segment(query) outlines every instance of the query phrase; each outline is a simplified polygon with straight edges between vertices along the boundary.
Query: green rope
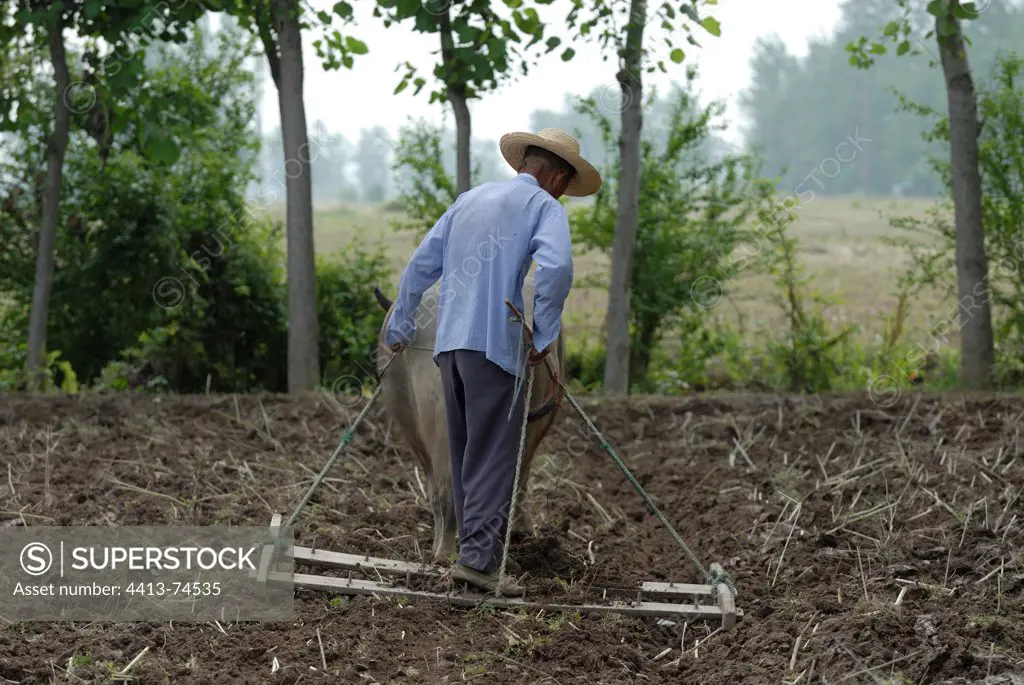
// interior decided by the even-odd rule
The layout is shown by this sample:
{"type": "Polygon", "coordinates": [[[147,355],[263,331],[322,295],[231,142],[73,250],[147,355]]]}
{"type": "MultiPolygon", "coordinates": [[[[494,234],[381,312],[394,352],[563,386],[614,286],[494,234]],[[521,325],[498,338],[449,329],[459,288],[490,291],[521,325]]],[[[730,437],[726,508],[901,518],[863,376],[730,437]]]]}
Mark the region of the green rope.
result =
{"type": "Polygon", "coordinates": [[[354,430],[364,415],[366,410],[376,399],[380,392],[379,387],[356,421],[342,436],[334,452],[321,471],[315,479],[296,508],[281,526],[287,528],[292,525],[311,498],[315,490],[325,479],[327,474],[346,447],[352,442],[354,435],[354,430]]]}
{"type": "Polygon", "coordinates": [[[709,572],[703,565],[675,529],[662,514],[643,488],[635,478],[610,444],[597,429],[574,398],[563,385],[562,389],[570,403],[587,425],[589,430],[596,438],[602,448],[608,453],[654,514],[666,527],[687,556],[698,569],[714,590],[719,583],[724,583],[730,590],[735,598],[737,594],[736,589],[728,574],[724,572],[709,572]]]}
{"type": "Polygon", "coordinates": [[[311,498],[314,491],[323,481],[337,459],[348,445],[352,442],[356,428],[363,419],[370,408],[381,393],[381,386],[378,387],[348,430],[344,432],[334,452],[315,479],[294,511],[281,526],[286,528],[290,527],[311,498]]]}
{"type": "MultiPolygon", "coordinates": [[[[382,391],[382,386],[379,382],[375,391],[350,427],[344,433],[334,452],[315,479],[294,511],[283,524],[283,529],[291,526],[307,503],[316,489],[323,481],[337,459],[347,446],[352,442],[356,428],[361,422],[382,391]]],[[[393,354],[377,377],[381,378],[401,352],[393,354]]]]}
{"type": "MultiPolygon", "coordinates": [[[[349,444],[353,441],[356,429],[381,393],[383,387],[378,383],[376,390],[349,428],[342,435],[340,440],[333,453],[312,483],[295,509],[281,525],[280,528],[286,529],[293,525],[301,512],[308,503],[316,489],[324,480],[338,458],[349,444]]],[[[265,544],[271,546],[280,551],[284,551],[286,546],[283,539],[272,532],[265,539],[265,544]]],[[[377,378],[383,377],[383,375],[399,355],[395,353],[381,371],[377,378]]]]}

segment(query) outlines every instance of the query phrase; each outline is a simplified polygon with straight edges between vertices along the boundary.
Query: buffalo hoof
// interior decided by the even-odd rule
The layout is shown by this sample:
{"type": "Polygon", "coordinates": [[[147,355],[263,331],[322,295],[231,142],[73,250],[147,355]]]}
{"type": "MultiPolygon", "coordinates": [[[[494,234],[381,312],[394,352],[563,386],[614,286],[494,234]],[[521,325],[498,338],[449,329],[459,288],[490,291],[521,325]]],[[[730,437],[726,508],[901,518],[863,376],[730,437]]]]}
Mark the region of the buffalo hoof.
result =
{"type": "Polygon", "coordinates": [[[524,516],[514,521],[512,532],[513,537],[520,538],[534,537],[535,533],[535,528],[531,516],[524,516]]]}
{"type": "Polygon", "coordinates": [[[450,554],[436,553],[433,558],[435,565],[448,568],[457,561],[458,554],[450,554]]]}

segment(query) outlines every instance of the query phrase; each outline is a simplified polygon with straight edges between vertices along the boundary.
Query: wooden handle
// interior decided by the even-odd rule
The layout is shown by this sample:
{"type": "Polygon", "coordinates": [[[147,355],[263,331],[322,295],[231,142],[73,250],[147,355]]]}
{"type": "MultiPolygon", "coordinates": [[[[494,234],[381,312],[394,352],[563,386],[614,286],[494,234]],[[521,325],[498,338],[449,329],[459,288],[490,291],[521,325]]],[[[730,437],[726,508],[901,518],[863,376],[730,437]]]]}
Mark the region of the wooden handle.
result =
{"type": "Polygon", "coordinates": [[[523,318],[523,316],[512,302],[511,300],[507,299],[504,302],[511,312],[513,316],[517,321],[521,321],[523,318]]]}
{"type": "MultiPolygon", "coordinates": [[[[556,408],[560,402],[560,397],[557,393],[557,389],[560,387],[564,388],[551,361],[551,355],[545,355],[544,362],[550,378],[556,383],[552,389],[556,408]]],[[[533,347],[533,335],[531,330],[525,322],[522,314],[510,300],[506,299],[505,304],[510,310],[515,320],[523,322],[524,334],[530,346],[533,347]]]]}
{"type": "Polygon", "coordinates": [[[523,327],[525,331],[524,335],[532,347],[533,342],[533,335],[529,325],[525,323],[523,315],[509,299],[505,299],[505,303],[511,312],[515,321],[523,322],[523,327]]]}

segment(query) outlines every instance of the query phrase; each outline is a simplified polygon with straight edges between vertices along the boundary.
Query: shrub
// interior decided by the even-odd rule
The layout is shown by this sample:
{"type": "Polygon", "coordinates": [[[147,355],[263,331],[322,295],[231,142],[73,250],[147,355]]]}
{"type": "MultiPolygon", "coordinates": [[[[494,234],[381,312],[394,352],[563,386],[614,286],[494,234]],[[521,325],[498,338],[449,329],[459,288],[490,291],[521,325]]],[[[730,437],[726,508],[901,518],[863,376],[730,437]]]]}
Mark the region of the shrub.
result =
{"type": "MultiPolygon", "coordinates": [[[[649,379],[638,388],[643,391],[665,394],[677,394],[723,386],[726,379],[709,375],[709,360],[721,356],[726,363],[745,358],[745,351],[735,354],[741,347],[738,335],[724,326],[710,323],[699,313],[690,313],[679,318],[677,335],[678,343],[664,345],[652,356],[649,379]]],[[[728,372],[731,379],[735,370],[729,368],[728,372]]]]}
{"type": "MultiPolygon", "coordinates": [[[[159,68],[147,71],[144,106],[164,105],[160,116],[174,117],[190,109],[206,109],[209,121],[195,125],[174,160],[156,161],[140,153],[136,138],[123,132],[103,154],[78,130],[68,148],[48,329],[51,385],[74,388],[77,376],[97,389],[169,390],[179,392],[285,390],[287,347],[285,260],[281,227],[250,206],[244,194],[255,178],[255,144],[249,126],[255,111],[249,74],[239,66],[246,49],[227,40],[213,56],[198,50],[166,57],[159,68]]],[[[35,197],[41,163],[33,135],[22,130],[15,160],[0,171],[15,179],[14,191],[0,201],[0,243],[10,247],[0,255],[0,385],[14,388],[20,382],[35,261],[35,243],[40,209],[35,197]]],[[[359,374],[379,310],[372,298],[372,287],[380,278],[380,259],[359,254],[351,265],[319,264],[324,283],[319,289],[323,362],[332,374],[359,374]]]]}
{"type": "Polygon", "coordinates": [[[169,281],[167,275],[155,281],[172,287],[168,292],[155,287],[154,298],[174,298],[161,304],[179,303],[164,310],[161,323],[140,333],[134,343],[123,352],[122,360],[129,363],[130,387],[141,385],[149,389],[164,387],[179,392],[243,392],[264,389],[278,392],[286,387],[286,292],[281,244],[281,227],[267,219],[253,219],[244,223],[229,223],[220,230],[214,242],[218,245],[218,256],[214,259],[203,256],[169,281]]]}
{"type": "Polygon", "coordinates": [[[812,276],[802,271],[796,256],[797,241],[789,235],[788,229],[794,217],[791,211],[774,203],[767,195],[763,194],[757,210],[762,239],[768,249],[765,256],[768,272],[774,277],[775,297],[784,315],[785,325],[778,335],[769,335],[764,345],[765,363],[768,384],[795,392],[813,393],[836,388],[836,380],[850,378],[851,372],[858,373],[863,366],[861,351],[851,340],[858,328],[854,326],[846,326],[836,332],[823,312],[836,301],[814,290],[812,276]]]}
{"type": "MultiPolygon", "coordinates": [[[[644,387],[650,360],[667,329],[676,321],[707,315],[710,308],[703,287],[708,282],[721,292],[725,290],[720,279],[729,279],[734,265],[726,264],[726,258],[749,232],[744,225],[753,205],[750,201],[755,161],[749,156],[726,156],[713,162],[704,153],[707,142],[722,125],[715,121],[724,111],[719,102],[700,109],[691,91],[695,72],[690,69],[686,88],[677,90],[668,128],[668,138],[664,150],[655,150],[651,141],[642,141],[641,179],[636,244],[630,280],[630,386],[644,387]]],[[[594,119],[615,162],[604,174],[606,180],[591,206],[571,214],[574,237],[583,248],[599,250],[611,256],[615,241],[619,164],[613,152],[615,142],[611,124],[593,100],[583,100],[578,110],[594,119]]]]}
{"type": "Polygon", "coordinates": [[[598,391],[602,387],[603,379],[603,369],[605,364],[606,352],[604,345],[591,342],[584,338],[582,343],[567,340],[565,350],[566,380],[573,382],[586,391],[598,391]]]}
{"type": "MultiPolygon", "coordinates": [[[[28,374],[26,369],[27,353],[27,344],[16,342],[16,338],[9,329],[9,319],[5,319],[3,312],[0,312],[0,391],[22,391],[28,387],[28,374]]],[[[70,363],[60,358],[60,350],[55,350],[48,353],[46,362],[41,370],[42,374],[42,391],[48,391],[56,389],[70,393],[77,392],[80,388],[77,376],[70,363]]]]}
{"type": "Polygon", "coordinates": [[[369,251],[351,243],[340,255],[333,258],[320,257],[317,264],[318,311],[320,334],[320,360],[323,384],[336,390],[355,390],[368,379],[376,376],[376,370],[371,361],[385,314],[373,295],[374,286],[386,289],[390,274],[387,257],[383,250],[369,251]]]}
{"type": "MultiPolygon", "coordinates": [[[[73,126],[66,156],[47,335],[48,351],[58,350],[86,383],[99,377],[104,366],[138,341],[141,333],[168,323],[166,313],[154,303],[153,290],[157,278],[188,280],[189,257],[245,212],[245,201],[239,190],[251,180],[249,123],[256,109],[249,88],[252,76],[238,67],[249,54],[248,46],[228,39],[210,56],[196,43],[183,53],[168,53],[159,64],[140,75],[145,87],[129,91],[126,102],[114,102],[116,124],[101,147],[85,131],[73,126]],[[182,122],[188,122],[187,144],[179,150],[171,139],[156,139],[169,131],[181,134],[182,122]],[[159,119],[175,124],[144,126],[159,119]]],[[[17,153],[6,171],[15,186],[0,218],[0,241],[11,247],[0,275],[0,290],[12,299],[15,320],[27,314],[31,299],[40,207],[37,200],[42,164],[36,156],[17,153]]],[[[30,151],[38,148],[37,131],[18,130],[16,148],[30,151]]],[[[221,267],[214,265],[198,284],[217,276],[221,267]]],[[[21,319],[17,328],[27,331],[21,319]]]]}

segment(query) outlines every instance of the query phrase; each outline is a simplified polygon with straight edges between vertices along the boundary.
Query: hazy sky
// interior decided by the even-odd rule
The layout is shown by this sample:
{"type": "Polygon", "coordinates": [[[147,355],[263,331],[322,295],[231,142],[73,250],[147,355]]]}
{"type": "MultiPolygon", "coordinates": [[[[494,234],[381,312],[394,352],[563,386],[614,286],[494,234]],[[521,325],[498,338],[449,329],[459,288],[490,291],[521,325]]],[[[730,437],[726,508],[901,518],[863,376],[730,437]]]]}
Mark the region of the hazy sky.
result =
{"type": "MultiPolygon", "coordinates": [[[[350,32],[369,46],[369,55],[357,56],[353,70],[324,71],[311,43],[320,33],[316,30],[304,34],[306,121],[323,120],[331,131],[340,131],[352,140],[360,129],[380,124],[395,133],[410,117],[423,117],[439,122],[451,109],[437,104],[428,107],[428,88],[415,97],[411,88],[396,96],[392,92],[400,80],[395,65],[410,60],[430,83],[438,46],[436,36],[415,33],[409,26],[395,25],[387,29],[372,14],[373,2],[355,2],[357,23],[350,32]]],[[[798,54],[804,54],[808,39],[830,35],[839,18],[838,0],[720,0],[712,13],[722,25],[719,39],[697,28],[700,49],[682,42],[687,56],[683,66],[670,63],[670,74],[644,75],[663,90],[673,79],[682,80],[684,65],[693,59],[700,68],[699,86],[703,97],[727,100],[729,121],[736,121],[735,97],[749,81],[748,63],[755,38],[776,33],[798,54]]],[[[558,57],[562,46],[547,56],[524,78],[520,73],[515,81],[471,105],[473,137],[497,139],[502,133],[528,128],[530,112],[538,108],[561,108],[565,94],[587,95],[595,87],[607,88],[611,107],[619,102],[614,56],[604,63],[597,45],[576,43],[576,56],[567,64],[558,57]]],[[[269,78],[265,87],[262,113],[264,132],[280,124],[276,90],[269,78]]],[[[550,6],[537,9],[542,19],[554,18],[557,31],[548,34],[568,38],[563,21],[569,1],[555,0],[550,6]]],[[[329,11],[333,0],[312,0],[312,5],[329,11]]],[[[729,133],[733,142],[739,142],[736,131],[729,133]]]]}

